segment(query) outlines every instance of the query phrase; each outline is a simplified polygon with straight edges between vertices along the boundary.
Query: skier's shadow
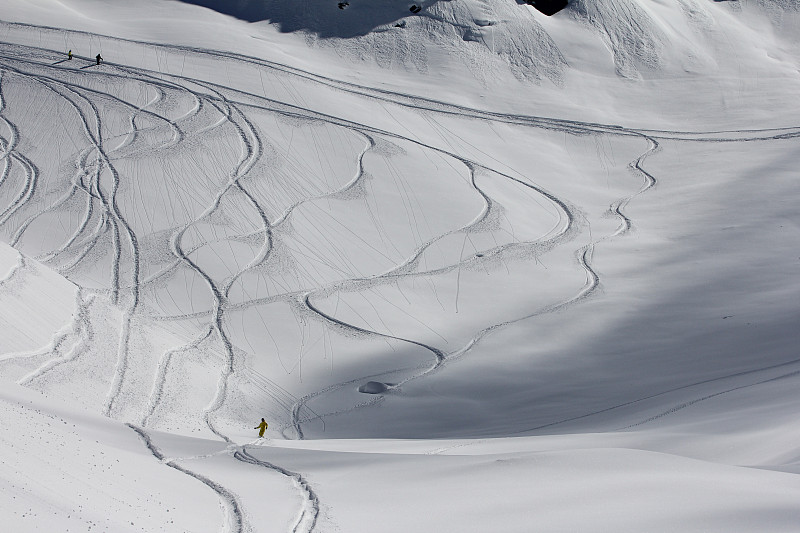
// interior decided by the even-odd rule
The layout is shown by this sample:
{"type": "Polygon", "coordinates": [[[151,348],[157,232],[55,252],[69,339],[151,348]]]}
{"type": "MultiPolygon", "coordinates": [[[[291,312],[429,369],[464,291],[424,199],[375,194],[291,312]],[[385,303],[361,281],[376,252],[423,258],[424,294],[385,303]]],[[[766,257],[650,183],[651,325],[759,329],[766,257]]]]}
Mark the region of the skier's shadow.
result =
{"type": "Polygon", "coordinates": [[[99,65],[93,64],[89,64],[79,68],[81,69],[81,70],[97,66],[99,65]]]}
{"type": "Polygon", "coordinates": [[[62,59],[64,60],[56,61],[57,62],[50,64],[53,65],[57,65],[61,63],[63,63],[69,60],[65,59],[62,59]]]}

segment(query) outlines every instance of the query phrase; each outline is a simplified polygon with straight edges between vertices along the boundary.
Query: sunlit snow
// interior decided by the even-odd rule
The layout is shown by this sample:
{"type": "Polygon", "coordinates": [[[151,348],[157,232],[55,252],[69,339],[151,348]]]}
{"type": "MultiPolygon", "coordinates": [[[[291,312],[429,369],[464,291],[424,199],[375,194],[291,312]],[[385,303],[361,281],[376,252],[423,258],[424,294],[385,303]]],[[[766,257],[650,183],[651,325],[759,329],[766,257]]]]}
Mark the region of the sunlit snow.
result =
{"type": "Polygon", "coordinates": [[[0,521],[8,531],[432,532],[797,531],[800,520],[800,328],[800,123],[800,8],[795,0],[574,0],[551,18],[518,0],[438,0],[413,4],[394,0],[331,1],[5,0],[0,18],[0,521]],[[270,426],[264,439],[254,430],[263,416],[270,426]]]}

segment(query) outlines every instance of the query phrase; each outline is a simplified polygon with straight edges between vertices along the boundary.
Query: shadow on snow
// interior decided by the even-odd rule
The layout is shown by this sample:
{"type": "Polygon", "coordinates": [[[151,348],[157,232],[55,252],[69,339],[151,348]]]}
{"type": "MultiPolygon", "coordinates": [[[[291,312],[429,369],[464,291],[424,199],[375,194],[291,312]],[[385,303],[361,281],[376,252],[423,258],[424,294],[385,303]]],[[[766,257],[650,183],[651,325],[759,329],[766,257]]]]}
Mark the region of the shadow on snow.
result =
{"type": "Polygon", "coordinates": [[[274,0],[179,0],[185,3],[204,7],[251,23],[267,21],[277,25],[280,31],[284,33],[302,31],[312,32],[322,38],[348,38],[366,35],[375,29],[415,15],[411,10],[414,5],[421,7],[420,15],[424,15],[428,9],[438,1],[453,1],[451,0],[420,1],[398,0],[350,0],[341,6],[339,0],[308,0],[296,1],[274,0]]]}

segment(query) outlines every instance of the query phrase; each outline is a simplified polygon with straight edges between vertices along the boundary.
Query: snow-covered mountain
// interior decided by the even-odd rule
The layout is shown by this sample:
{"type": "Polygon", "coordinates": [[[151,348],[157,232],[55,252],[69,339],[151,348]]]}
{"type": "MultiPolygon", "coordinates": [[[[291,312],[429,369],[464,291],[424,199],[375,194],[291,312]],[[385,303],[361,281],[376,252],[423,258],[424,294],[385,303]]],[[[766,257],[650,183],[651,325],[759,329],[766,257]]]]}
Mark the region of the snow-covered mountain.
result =
{"type": "Polygon", "coordinates": [[[392,0],[306,1],[6,0],[0,12],[0,437],[0,517],[11,531],[510,531],[795,531],[800,520],[798,385],[800,381],[800,234],[799,181],[800,4],[792,0],[574,0],[552,18],[517,0],[454,0],[411,3],[392,0]],[[263,440],[253,428],[263,416],[270,426],[263,440]]]}

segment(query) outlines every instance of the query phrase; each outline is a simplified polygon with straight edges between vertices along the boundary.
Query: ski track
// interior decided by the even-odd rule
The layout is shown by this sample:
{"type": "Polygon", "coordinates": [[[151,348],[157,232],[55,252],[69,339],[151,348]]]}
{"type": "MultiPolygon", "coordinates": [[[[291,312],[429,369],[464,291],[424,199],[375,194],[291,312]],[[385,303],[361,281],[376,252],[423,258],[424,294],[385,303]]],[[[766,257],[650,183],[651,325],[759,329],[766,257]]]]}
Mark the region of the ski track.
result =
{"type": "Polygon", "coordinates": [[[61,329],[56,331],[48,344],[37,349],[24,352],[13,352],[0,355],[0,361],[16,359],[28,359],[42,356],[56,352],[62,348],[74,329],[74,323],[64,325],[61,329]]]}
{"type": "MultiPolygon", "coordinates": [[[[356,406],[333,413],[318,414],[309,408],[308,404],[312,399],[373,378],[384,377],[388,375],[417,370],[416,368],[406,368],[389,371],[384,371],[371,375],[363,376],[340,383],[334,384],[314,392],[308,394],[296,400],[291,407],[291,427],[295,434],[295,438],[299,440],[304,440],[304,434],[302,428],[303,423],[319,420],[322,422],[324,432],[325,417],[337,414],[341,414],[352,411],[365,406],[372,405],[383,400],[383,396],[377,395],[372,399],[361,403],[356,406]],[[303,417],[302,413],[304,409],[312,413],[314,417],[303,417]]],[[[352,329],[351,325],[343,325],[344,329],[352,329]]]]}
{"type": "MultiPolygon", "coordinates": [[[[663,391],[581,415],[570,417],[516,432],[512,434],[526,434],[602,414],[632,406],[650,400],[697,387],[711,385],[735,379],[792,366],[800,365],[800,358],[786,362],[738,372],[722,376],[707,379],[663,391]]],[[[635,423],[626,427],[635,427],[675,412],[694,404],[729,392],[794,376],[800,374],[800,371],[793,371],[751,383],[726,389],[701,398],[681,403],[660,414],[640,422],[635,423]]]]}
{"type": "Polygon", "coordinates": [[[4,277],[0,278],[0,290],[5,286],[11,285],[16,277],[22,273],[27,266],[26,260],[22,253],[17,251],[17,257],[16,262],[5,275],[4,277]]]}
{"type": "MultiPolygon", "coordinates": [[[[79,90],[68,86],[61,86],[64,92],[73,95],[69,96],[54,88],[61,84],[56,80],[35,76],[33,79],[68,102],[79,116],[86,138],[96,153],[95,170],[92,179],[98,197],[102,203],[111,225],[114,260],[113,258],[111,298],[112,304],[119,303],[120,279],[120,265],[122,254],[121,234],[120,226],[127,237],[130,245],[133,270],[129,302],[125,310],[120,335],[120,343],[114,376],[103,411],[107,416],[111,415],[115,401],[121,390],[127,369],[130,329],[130,324],[138,303],[138,295],[139,260],[136,236],[120,212],[117,203],[117,193],[120,183],[120,177],[103,146],[102,127],[102,118],[94,102],[79,90]],[[111,184],[109,193],[103,193],[102,181],[104,168],[111,177],[111,184]],[[79,102],[83,102],[91,111],[91,118],[87,117],[79,102]]],[[[30,199],[35,189],[37,171],[31,163],[26,166],[27,183],[24,198],[30,199]]],[[[24,230],[34,219],[46,210],[42,210],[20,225],[11,244],[15,245],[24,230]]],[[[16,199],[0,219],[0,226],[22,205],[16,199]]],[[[17,137],[16,128],[6,120],[8,125],[17,137]]],[[[26,77],[30,77],[15,69],[14,73],[26,77]]],[[[18,155],[17,160],[24,161],[18,155]]]]}
{"type": "MultiPolygon", "coordinates": [[[[637,405],[650,400],[685,391],[698,387],[719,384],[723,384],[727,381],[794,366],[800,365],[800,359],[796,359],[781,363],[707,379],[663,391],[587,413],[562,419],[511,433],[509,435],[533,434],[535,432],[576,421],[583,420],[599,415],[637,405]]],[[[680,403],[656,415],[643,420],[615,430],[620,431],[640,426],[659,419],[706,400],[739,390],[794,377],[800,374],[800,370],[795,370],[746,384],[728,388],[691,400],[680,403]]],[[[453,450],[488,442],[491,438],[486,438],[439,448],[427,453],[438,454],[453,450]]]]}
{"type": "MultiPolygon", "coordinates": [[[[63,326],[54,333],[50,341],[46,345],[31,351],[0,354],[0,361],[4,361],[16,359],[29,359],[57,353],[64,351],[73,352],[83,340],[83,329],[85,316],[82,311],[83,307],[81,300],[81,290],[78,289],[76,297],[76,312],[73,316],[73,320],[63,326]],[[69,350],[65,348],[71,336],[76,338],[69,350]]],[[[12,285],[16,282],[25,283],[25,279],[18,279],[26,274],[36,275],[34,268],[25,258],[22,253],[17,252],[17,261],[6,277],[0,279],[0,289],[7,285],[12,285]]],[[[52,360],[48,360],[39,368],[18,380],[18,384],[26,384],[58,364],[53,362],[62,358],[58,356],[52,360]]]]}
{"type": "MultiPolygon", "coordinates": [[[[172,236],[171,249],[176,258],[187,265],[205,280],[213,296],[213,309],[212,316],[213,326],[224,347],[226,359],[218,380],[216,395],[204,411],[204,418],[207,425],[215,435],[230,443],[231,439],[218,430],[211,419],[214,413],[222,407],[226,398],[229,381],[235,370],[235,356],[233,346],[224,328],[223,316],[226,298],[226,287],[220,288],[217,282],[194,261],[188,257],[181,245],[182,236],[194,223],[210,216],[219,206],[224,195],[233,189],[243,192],[258,212],[264,224],[265,240],[262,251],[270,246],[269,223],[263,210],[238,182],[247,174],[261,154],[261,142],[249,121],[244,120],[244,128],[234,117],[234,108],[220,95],[222,104],[214,104],[236,130],[244,149],[243,153],[229,177],[228,181],[218,192],[212,204],[193,222],[187,224],[172,236]]],[[[267,252],[263,251],[259,255],[266,256],[267,252]]]]}
{"type": "Polygon", "coordinates": [[[210,327],[205,332],[198,335],[195,339],[184,345],[173,348],[168,350],[163,353],[157,365],[156,374],[148,401],[145,413],[140,423],[142,427],[147,427],[151,418],[160,404],[164,392],[167,374],[172,359],[176,354],[196,348],[212,335],[214,329],[210,327]]]}
{"type": "Polygon", "coordinates": [[[38,171],[31,161],[17,151],[16,147],[18,143],[19,133],[17,126],[2,116],[5,106],[5,100],[2,94],[2,73],[0,69],[0,120],[10,132],[10,139],[3,139],[3,154],[2,158],[4,162],[3,172],[0,176],[0,186],[4,185],[12,169],[12,163],[16,162],[22,168],[25,175],[25,182],[22,189],[7,208],[0,212],[0,226],[6,223],[33,195],[35,191],[38,177],[38,171]]]}
{"type": "MultiPolygon", "coordinates": [[[[282,64],[232,53],[183,46],[159,45],[161,50],[235,62],[346,93],[421,112],[563,132],[572,135],[609,135],[640,138],[648,143],[648,149],[629,165],[644,183],[636,192],[613,202],[608,211],[621,221],[617,230],[575,250],[577,264],[586,274],[586,282],[573,296],[530,313],[480,330],[463,347],[447,353],[430,344],[350,324],[316,307],[312,298],[346,290],[357,290],[403,278],[441,274],[481,260],[474,256],[434,270],[415,270],[417,261],[430,246],[450,235],[468,234],[491,214],[494,200],[478,185],[476,171],[486,171],[534,191],[556,209],[558,221],[550,232],[535,240],[505,244],[481,252],[483,256],[497,256],[522,247],[541,253],[574,240],[588,222],[565,200],[536,185],[532,180],[504,173],[452,151],[400,135],[296,105],[190,77],[118,65],[93,75],[139,82],[156,93],[145,105],[134,105],[114,95],[56,78],[59,68],[29,59],[0,55],[0,188],[17,168],[25,177],[21,188],[0,214],[0,225],[6,224],[35,196],[39,169],[16,149],[20,130],[4,116],[5,102],[2,89],[6,76],[24,76],[46,87],[70,105],[81,123],[88,146],[80,151],[70,189],[44,209],[19,222],[12,236],[11,245],[18,245],[30,225],[45,212],[57,210],[78,195],[83,195],[87,204],[77,229],[63,243],[40,258],[50,263],[69,252],[78,254],[55,268],[67,273],[85,259],[107,233],[111,235],[113,259],[110,300],[124,308],[116,367],[103,412],[111,417],[126,380],[131,324],[137,314],[140,289],[184,264],[204,280],[213,299],[212,311],[167,318],[208,317],[208,328],[188,343],[165,351],[159,360],[140,427],[129,424],[157,460],[204,483],[218,494],[225,516],[224,533],[249,530],[235,495],[220,485],[164,457],[145,430],[157,410],[167,386],[170,363],[175,356],[213,338],[223,346],[225,356],[214,396],[203,412],[208,429],[231,446],[234,442],[216,427],[212,417],[224,406],[230,381],[236,372],[248,370],[240,364],[225,327],[225,311],[272,301],[296,301],[331,327],[411,344],[427,350],[434,360],[429,364],[350,379],[308,394],[290,404],[291,395],[263,376],[254,375],[253,382],[272,390],[267,393],[289,410],[294,437],[303,439],[302,424],[380,403],[382,394],[348,409],[318,415],[307,405],[310,401],[366,379],[398,373],[411,373],[387,392],[443,369],[446,363],[466,355],[488,335],[504,327],[577,304],[592,295],[602,282],[591,261],[597,244],[629,233],[634,223],[624,212],[629,203],[656,185],[656,179],[642,167],[647,157],[659,149],[658,139],[685,142],[746,142],[800,138],[800,128],[695,132],[634,129],[621,126],[488,111],[337,80],[282,64]],[[372,277],[343,279],[327,285],[232,305],[226,301],[232,286],[244,273],[264,264],[273,248],[273,230],[286,222],[293,211],[307,202],[333,197],[354,188],[365,176],[363,157],[376,146],[375,137],[400,140],[450,158],[467,169],[470,184],[484,205],[468,223],[430,238],[399,263],[372,277]],[[168,126],[172,136],[155,148],[165,150],[228,123],[236,132],[243,152],[210,205],[196,218],[174,232],[169,242],[174,261],[142,280],[138,239],[116,204],[122,179],[112,163],[114,153],[134,146],[138,139],[159,127],[139,128],[137,118],[140,114],[168,126]],[[357,157],[355,177],[339,189],[298,200],[272,221],[242,181],[263,154],[263,141],[246,114],[250,108],[288,117],[319,120],[362,136],[367,144],[357,157]],[[260,220],[261,247],[244,266],[220,282],[189,256],[212,241],[205,240],[185,250],[182,237],[194,225],[210,217],[219,207],[225,194],[237,191],[260,220]],[[113,138],[104,138],[102,116],[92,98],[101,98],[129,111],[128,130],[112,150],[105,147],[113,138]],[[171,119],[152,111],[166,96],[166,91],[176,91],[194,102],[182,116],[171,119]],[[210,106],[221,116],[217,122],[189,132],[180,126],[210,106]],[[120,280],[126,244],[132,268],[129,281],[120,280]],[[316,416],[303,416],[305,410],[316,416]]],[[[311,532],[319,516],[319,499],[303,476],[254,457],[244,445],[232,453],[236,460],[275,471],[291,479],[303,496],[303,504],[292,532],[311,532]]],[[[79,314],[73,327],[76,340],[71,348],[61,350],[55,340],[45,353],[63,352],[20,380],[27,384],[76,357],[88,332],[88,300],[79,292],[79,314]]],[[[732,388],[683,403],[629,427],[645,424],[721,394],[799,374],[795,372],[732,388]]],[[[608,408],[518,432],[531,432],[617,409],[699,384],[695,383],[608,408]]],[[[0,21],[8,27],[61,32],[65,30],[0,21]]],[[[110,40],[144,46],[154,44],[103,36],[110,40]]],[[[20,254],[20,266],[0,282],[0,287],[25,265],[20,254]]],[[[54,49],[26,47],[35,51],[58,54],[54,49]]],[[[767,369],[759,369],[716,379],[725,379],[767,369]]]]}
{"type": "Polygon", "coordinates": [[[233,453],[234,458],[245,463],[262,467],[272,470],[291,479],[295,487],[301,492],[303,499],[301,509],[292,528],[292,533],[311,533],[316,525],[318,519],[320,508],[319,500],[313,489],[305,478],[300,474],[286,469],[282,467],[269,462],[258,459],[249,453],[246,445],[241,447],[233,453]]]}
{"type": "Polygon", "coordinates": [[[223,525],[219,533],[243,533],[251,530],[245,519],[238,499],[235,494],[211,479],[201,475],[177,463],[175,459],[166,458],[152,440],[149,434],[143,429],[130,423],[126,423],[142,440],[152,455],[161,463],[182,473],[198,480],[210,488],[218,495],[223,513],[223,525]]]}
{"type": "Polygon", "coordinates": [[[91,338],[91,323],[89,315],[89,307],[94,298],[93,296],[84,298],[83,291],[79,288],[76,294],[76,311],[73,321],[66,330],[62,339],[54,343],[52,349],[47,352],[56,354],[56,356],[45,362],[38,368],[19,379],[17,383],[21,385],[27,385],[36,380],[41,378],[47,373],[59,366],[76,360],[80,355],[82,350],[87,344],[91,338]],[[68,350],[60,350],[67,336],[74,336],[75,340],[68,350]],[[64,355],[57,355],[61,351],[64,355]]]}
{"type": "Polygon", "coordinates": [[[139,258],[137,240],[133,231],[121,213],[117,204],[117,194],[120,184],[120,177],[103,147],[101,116],[95,104],[88,98],[81,95],[92,110],[96,126],[94,136],[88,127],[88,121],[83,120],[87,137],[96,150],[97,156],[96,188],[100,197],[105,205],[111,221],[114,258],[111,302],[116,305],[119,301],[120,281],[120,266],[122,251],[120,226],[129,240],[132,264],[132,280],[129,301],[124,312],[123,321],[120,333],[120,344],[114,377],[103,412],[109,417],[112,413],[115,402],[121,390],[127,369],[130,329],[131,321],[138,305],[139,295],[139,258]],[[112,178],[110,192],[107,196],[102,193],[101,179],[104,166],[112,178]]]}
{"type": "Polygon", "coordinates": [[[730,388],[687,401],[674,406],[667,410],[636,423],[624,427],[617,430],[618,431],[634,428],[676,413],[681,410],[707,400],[736,391],[793,377],[800,375],[800,370],[796,370],[791,372],[782,374],[778,376],[769,378],[755,382],[730,388]]]}

